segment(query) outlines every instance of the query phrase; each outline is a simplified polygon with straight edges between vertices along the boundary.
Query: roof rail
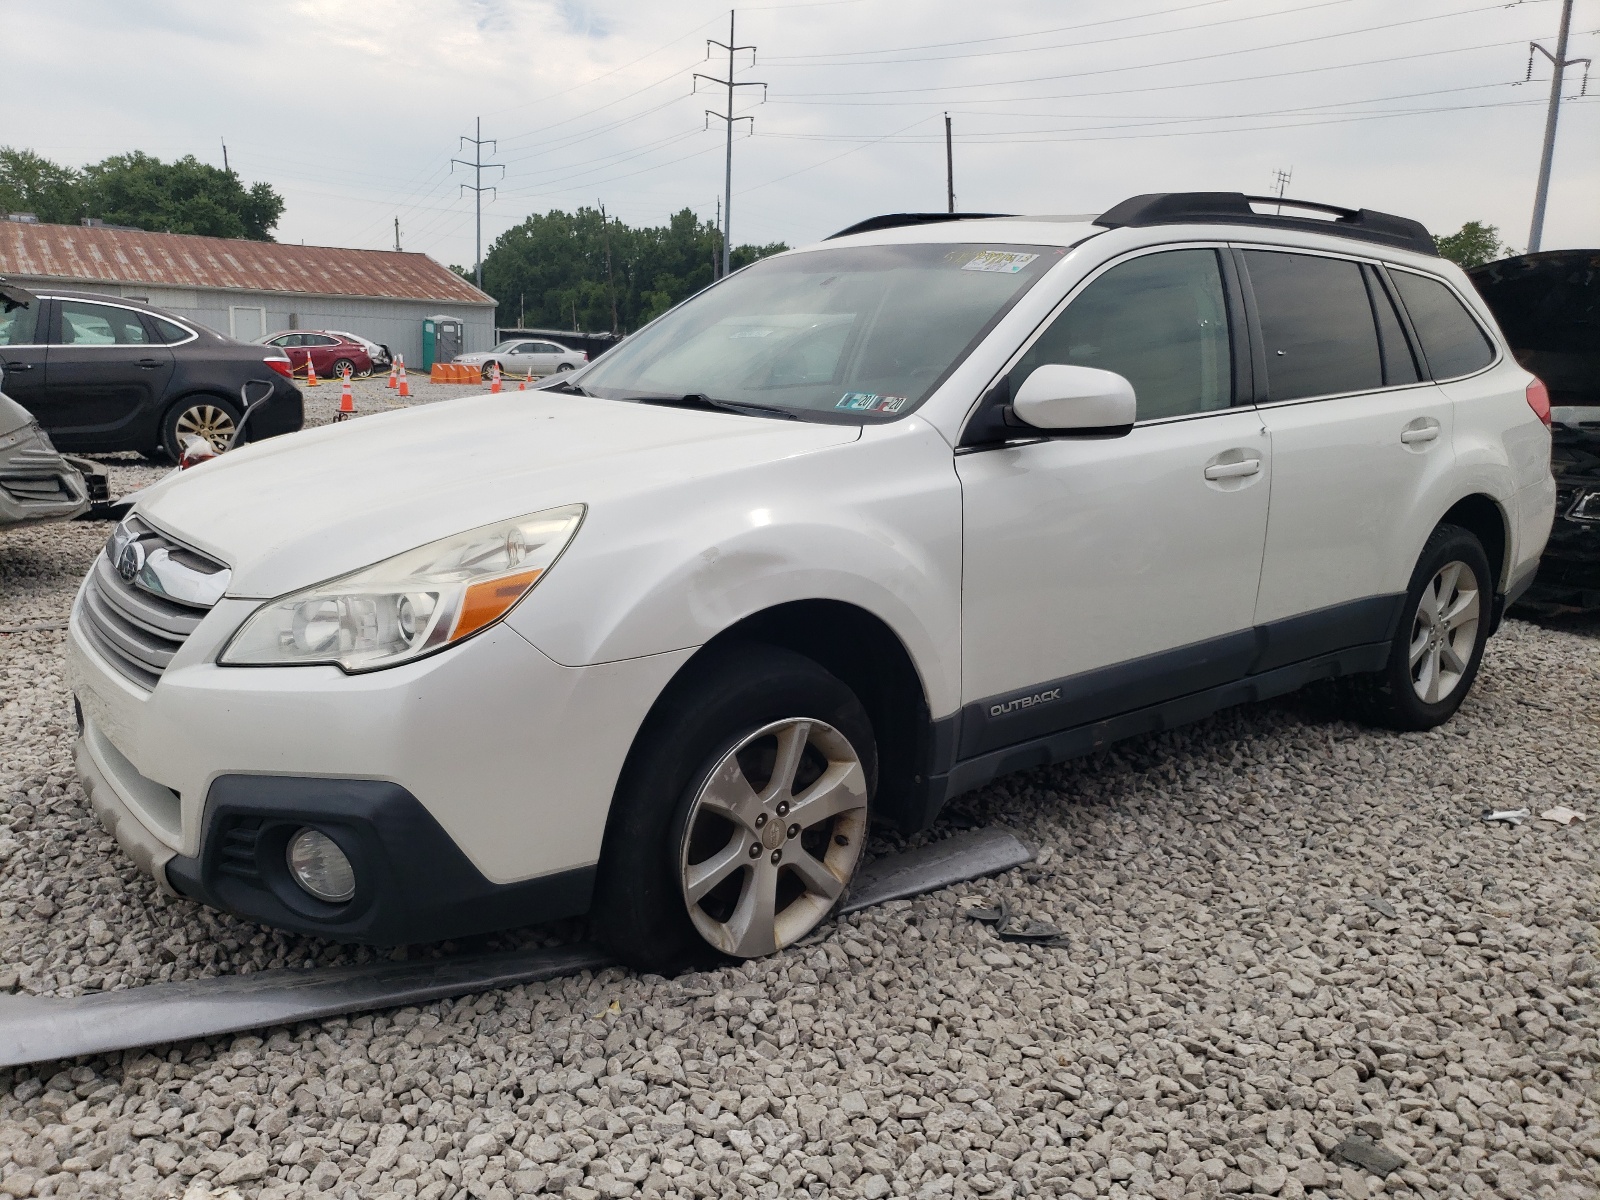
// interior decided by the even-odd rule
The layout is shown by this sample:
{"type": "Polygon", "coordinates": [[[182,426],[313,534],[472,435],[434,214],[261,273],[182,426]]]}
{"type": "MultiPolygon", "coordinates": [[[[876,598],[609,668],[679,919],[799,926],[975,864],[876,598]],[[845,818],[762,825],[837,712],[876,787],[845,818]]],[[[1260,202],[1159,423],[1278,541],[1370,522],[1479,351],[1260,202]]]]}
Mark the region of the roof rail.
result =
{"type": "Polygon", "coordinates": [[[1421,222],[1369,209],[1352,210],[1324,204],[1273,197],[1250,196],[1234,192],[1148,193],[1127,199],[1098,216],[1093,223],[1107,227],[1140,227],[1173,224],[1236,224],[1328,234],[1383,244],[1431,256],[1439,255],[1435,242],[1421,222]],[[1255,212],[1252,203],[1331,214],[1335,219],[1255,212]]]}
{"type": "Polygon", "coordinates": [[[849,235],[905,226],[965,220],[985,219],[1010,216],[1015,214],[987,213],[941,213],[902,213],[881,215],[863,220],[831,235],[826,240],[831,240],[849,235]]]}

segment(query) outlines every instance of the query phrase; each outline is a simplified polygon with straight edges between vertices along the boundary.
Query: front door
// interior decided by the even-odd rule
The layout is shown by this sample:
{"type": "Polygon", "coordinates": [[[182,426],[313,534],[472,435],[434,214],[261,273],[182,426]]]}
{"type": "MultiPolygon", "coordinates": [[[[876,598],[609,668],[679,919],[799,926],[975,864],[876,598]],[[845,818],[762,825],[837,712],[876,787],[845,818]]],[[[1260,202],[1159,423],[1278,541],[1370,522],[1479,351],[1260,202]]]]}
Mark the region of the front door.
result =
{"type": "Polygon", "coordinates": [[[1385,640],[1423,543],[1437,516],[1425,504],[1452,468],[1453,408],[1448,398],[1423,377],[1390,292],[1389,278],[1369,265],[1333,256],[1247,248],[1240,254],[1254,297],[1265,364],[1265,394],[1260,410],[1275,450],[1271,514],[1256,620],[1263,625],[1314,614],[1296,638],[1302,657],[1385,640]]]}
{"type": "Polygon", "coordinates": [[[172,350],[154,344],[137,311],[108,303],[62,298],[55,301],[54,330],[46,375],[46,385],[37,414],[59,448],[91,449],[123,444],[129,427],[152,420],[155,403],[164,395],[175,365],[172,350]]]}
{"type": "Polygon", "coordinates": [[[960,757],[968,757],[1226,683],[1244,674],[1255,652],[1252,619],[1267,523],[1271,451],[1256,410],[1235,404],[1233,339],[1220,250],[1208,247],[1151,251],[1117,262],[1085,285],[1010,369],[1010,395],[1037,365],[1066,362],[1114,371],[1130,379],[1138,399],[1138,423],[1123,437],[1058,437],[969,449],[956,458],[964,504],[963,633],[963,714],[960,757]]]}
{"type": "Polygon", "coordinates": [[[50,301],[38,299],[26,307],[17,307],[6,313],[0,313],[0,390],[36,415],[44,392],[47,358],[47,317],[43,314],[50,301]]]}

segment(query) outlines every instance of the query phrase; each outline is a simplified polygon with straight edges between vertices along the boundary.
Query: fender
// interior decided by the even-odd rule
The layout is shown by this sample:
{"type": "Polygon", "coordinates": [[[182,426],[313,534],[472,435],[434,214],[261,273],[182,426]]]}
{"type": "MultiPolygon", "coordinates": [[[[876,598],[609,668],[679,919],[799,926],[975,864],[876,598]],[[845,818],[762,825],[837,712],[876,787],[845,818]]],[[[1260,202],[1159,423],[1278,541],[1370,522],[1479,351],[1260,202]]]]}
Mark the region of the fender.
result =
{"type": "Polygon", "coordinates": [[[914,417],[894,424],[866,427],[860,439],[751,468],[719,473],[595,504],[558,568],[510,618],[512,627],[559,664],[577,666],[696,648],[751,614],[794,601],[835,599],[875,614],[901,639],[924,683],[930,709],[936,717],[956,711],[960,702],[961,497],[950,446],[928,423],[914,417]]]}

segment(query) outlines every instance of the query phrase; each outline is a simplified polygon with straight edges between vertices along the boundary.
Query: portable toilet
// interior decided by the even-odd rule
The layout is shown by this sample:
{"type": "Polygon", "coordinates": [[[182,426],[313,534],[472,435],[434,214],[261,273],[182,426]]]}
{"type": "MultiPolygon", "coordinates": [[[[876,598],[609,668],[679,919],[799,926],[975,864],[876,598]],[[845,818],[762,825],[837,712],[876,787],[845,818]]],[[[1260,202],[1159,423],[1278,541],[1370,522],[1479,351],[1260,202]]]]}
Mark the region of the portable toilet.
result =
{"type": "Polygon", "coordinates": [[[441,315],[425,317],[423,327],[423,355],[422,370],[429,371],[436,362],[448,363],[463,351],[464,326],[461,320],[448,315],[441,315]]]}

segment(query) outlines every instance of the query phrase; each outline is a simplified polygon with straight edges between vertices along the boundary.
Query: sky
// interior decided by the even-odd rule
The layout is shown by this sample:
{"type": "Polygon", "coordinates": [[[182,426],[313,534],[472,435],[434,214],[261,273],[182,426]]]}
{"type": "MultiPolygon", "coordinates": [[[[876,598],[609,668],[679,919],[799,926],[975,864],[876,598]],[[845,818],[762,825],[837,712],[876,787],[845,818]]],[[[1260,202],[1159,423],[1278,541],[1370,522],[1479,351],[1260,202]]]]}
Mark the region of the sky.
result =
{"type": "MultiPolygon", "coordinates": [[[[1562,0],[983,0],[767,0],[737,10],[736,82],[735,122],[732,216],[734,242],[807,244],[871,214],[946,208],[945,113],[951,117],[956,205],[965,212],[1096,213],[1135,193],[1183,190],[1274,192],[1284,171],[1290,198],[1403,213],[1444,234],[1472,219],[1494,224],[1514,248],[1526,247],[1552,69],[1528,42],[1554,48],[1562,0]]],[[[0,140],[76,166],[130,150],[223,163],[285,196],[279,241],[367,248],[405,247],[459,265],[475,261],[473,178],[470,137],[481,120],[484,160],[504,165],[484,173],[483,247],[531,213],[598,205],[631,224],[660,224],[685,206],[711,220],[724,187],[724,121],[728,92],[694,75],[726,76],[729,10],[692,0],[83,0],[0,0],[8,84],[0,140]]],[[[1585,97],[1563,103],[1543,247],[1600,246],[1600,72],[1585,97]]],[[[1568,57],[1600,56],[1600,0],[1576,0],[1568,57]]],[[[1579,95],[1582,67],[1568,68],[1565,95],[1579,95]]]]}

